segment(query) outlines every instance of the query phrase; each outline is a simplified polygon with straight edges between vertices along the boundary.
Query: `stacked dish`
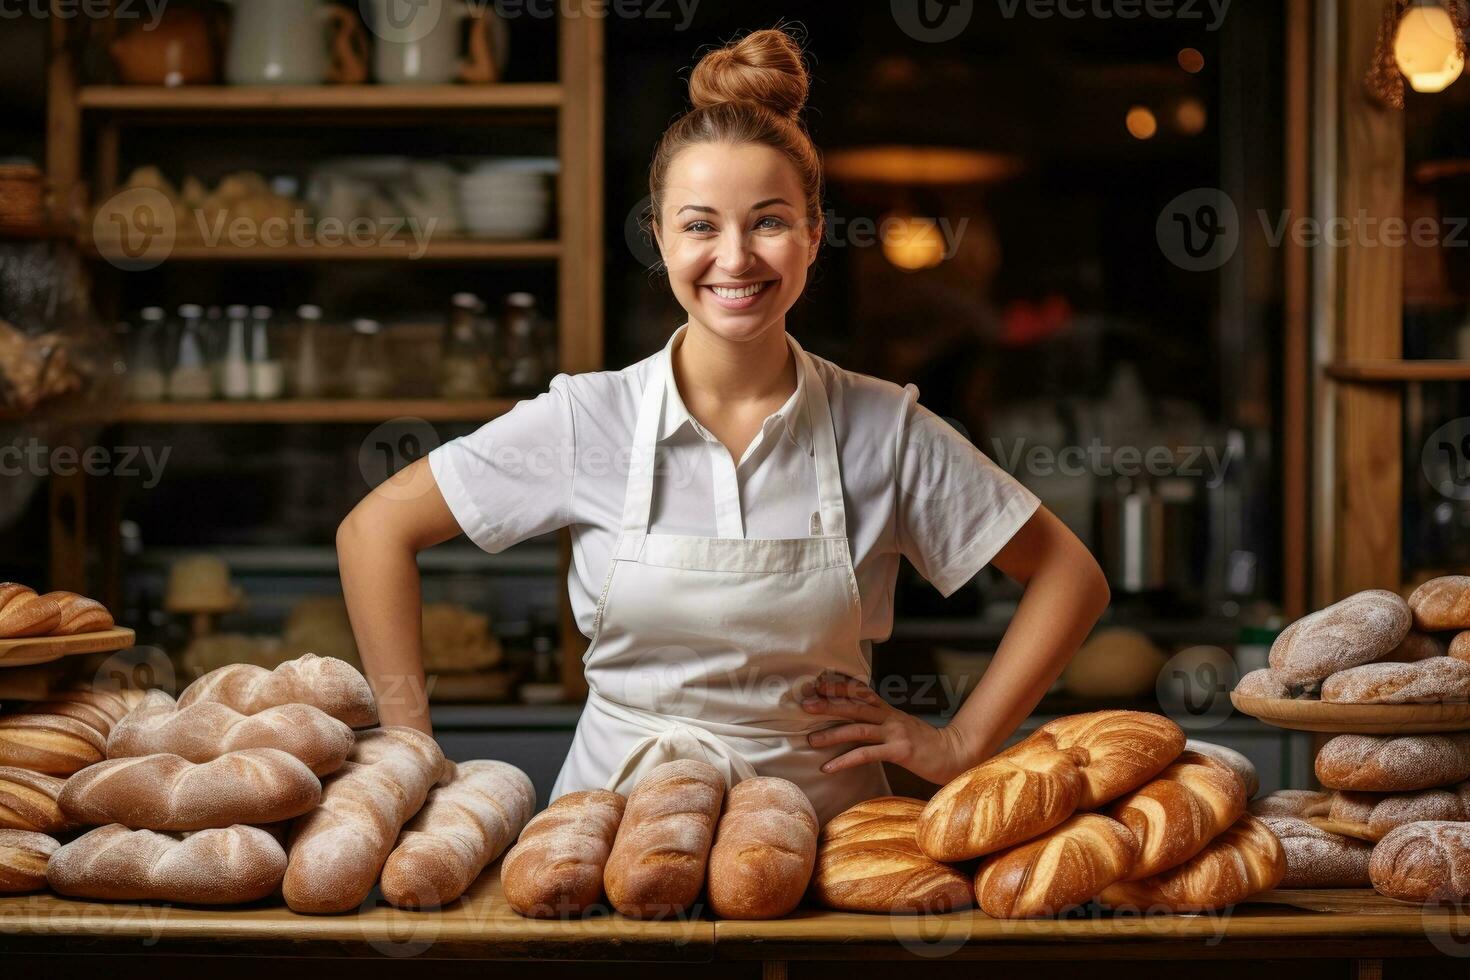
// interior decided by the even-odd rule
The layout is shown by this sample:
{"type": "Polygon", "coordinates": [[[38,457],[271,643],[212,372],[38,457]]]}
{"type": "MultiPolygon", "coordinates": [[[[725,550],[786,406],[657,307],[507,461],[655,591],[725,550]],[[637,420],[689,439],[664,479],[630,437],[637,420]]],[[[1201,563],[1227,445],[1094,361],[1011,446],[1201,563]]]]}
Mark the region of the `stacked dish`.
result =
{"type": "Polygon", "coordinates": [[[470,234],[498,238],[535,238],[544,233],[552,212],[552,183],[558,171],[557,158],[522,157],[487,160],[474,167],[460,178],[460,199],[465,228],[470,234]]]}

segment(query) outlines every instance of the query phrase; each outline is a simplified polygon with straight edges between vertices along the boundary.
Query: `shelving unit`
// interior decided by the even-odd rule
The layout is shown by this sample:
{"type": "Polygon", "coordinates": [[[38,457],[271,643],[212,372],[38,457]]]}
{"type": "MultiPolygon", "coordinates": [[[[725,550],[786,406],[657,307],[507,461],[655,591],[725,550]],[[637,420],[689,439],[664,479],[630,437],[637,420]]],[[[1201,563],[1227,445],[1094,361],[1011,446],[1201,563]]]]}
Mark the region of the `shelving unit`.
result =
{"type": "MultiPolygon", "coordinates": [[[[58,201],[70,202],[84,220],[76,242],[98,271],[108,275],[109,241],[91,241],[90,208],[118,186],[122,144],[139,128],[231,125],[248,133],[250,126],[371,127],[381,125],[549,126],[554,130],[560,167],[557,177],[555,238],[533,241],[506,241],[457,236],[431,237],[419,254],[412,240],[356,244],[235,246],[183,240],[174,243],[167,263],[260,265],[264,270],[302,263],[393,263],[397,269],[422,264],[553,265],[556,276],[558,370],[574,373],[602,367],[603,202],[603,21],[593,0],[565,0],[559,7],[555,81],[429,87],[372,85],[271,87],[214,85],[173,88],[82,84],[78,18],[65,15],[66,0],[52,0],[49,47],[47,171],[58,201]]],[[[511,409],[515,399],[495,398],[464,401],[417,399],[126,404],[101,411],[56,408],[55,420],[64,424],[210,424],[375,423],[406,415],[432,422],[485,421],[511,409]]],[[[85,477],[51,480],[51,588],[86,591],[88,534],[85,477]]],[[[580,667],[581,640],[564,595],[562,604],[563,682],[571,699],[585,694],[580,667]]],[[[117,555],[103,553],[104,576],[116,577],[117,555]]],[[[101,528],[90,535],[105,544],[116,529],[101,528]]],[[[107,581],[100,593],[116,598],[116,581],[107,581]]],[[[560,549],[563,572],[570,557],[566,540],[560,549]]]]}
{"type": "Polygon", "coordinates": [[[1470,361],[1449,359],[1441,360],[1384,360],[1371,360],[1335,362],[1326,367],[1327,375],[1337,381],[1371,383],[1375,382],[1396,383],[1451,381],[1470,380],[1470,361]]]}

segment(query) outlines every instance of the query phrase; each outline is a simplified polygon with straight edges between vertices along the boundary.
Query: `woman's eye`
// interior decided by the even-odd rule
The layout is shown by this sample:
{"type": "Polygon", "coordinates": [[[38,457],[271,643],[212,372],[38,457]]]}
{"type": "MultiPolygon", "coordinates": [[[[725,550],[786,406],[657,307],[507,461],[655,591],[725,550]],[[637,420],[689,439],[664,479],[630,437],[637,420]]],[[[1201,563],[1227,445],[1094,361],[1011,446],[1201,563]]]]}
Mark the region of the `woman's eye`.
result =
{"type": "Polygon", "coordinates": [[[712,225],[706,221],[699,220],[692,222],[685,226],[684,231],[687,233],[708,233],[714,230],[712,225]]]}
{"type": "Polygon", "coordinates": [[[759,219],[756,224],[757,230],[768,230],[781,229],[787,227],[787,223],[778,217],[772,216],[766,216],[759,219]]]}

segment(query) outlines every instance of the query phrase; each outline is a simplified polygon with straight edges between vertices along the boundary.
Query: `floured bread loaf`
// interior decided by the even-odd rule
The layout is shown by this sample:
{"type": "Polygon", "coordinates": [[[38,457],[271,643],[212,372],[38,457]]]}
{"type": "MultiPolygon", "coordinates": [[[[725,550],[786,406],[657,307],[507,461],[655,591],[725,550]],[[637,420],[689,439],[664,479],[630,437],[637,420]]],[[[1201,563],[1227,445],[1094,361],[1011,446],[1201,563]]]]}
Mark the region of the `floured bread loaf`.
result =
{"type": "Polygon", "coordinates": [[[1383,895],[1401,901],[1419,904],[1434,902],[1462,903],[1470,900],[1470,824],[1459,822],[1423,821],[1404,825],[1392,831],[1374,846],[1369,865],[1369,872],[1373,887],[1383,895]]]}
{"type": "Polygon", "coordinates": [[[725,794],[725,779],[713,766],[698,760],[678,759],[658,765],[642,778],[630,794],[604,873],[604,885],[609,900],[618,911],[632,918],[658,918],[678,914],[697,901],[706,878],[708,856],[725,794]]]}
{"type": "Polygon", "coordinates": [[[115,824],[94,829],[56,851],[45,872],[51,888],[60,894],[78,898],[124,901],[160,901],[210,905],[237,904],[258,900],[275,892],[286,868],[286,856],[279,843],[264,829],[242,826],[206,830],[184,836],[145,830],[131,830],[115,824]]]}
{"type": "Polygon", "coordinates": [[[796,908],[808,887],[815,861],[819,826],[815,810],[806,795],[796,784],[781,778],[759,776],[743,780],[728,792],[710,855],[707,891],[711,906],[722,919],[769,919],[782,917],[796,908]]]}
{"type": "Polygon", "coordinates": [[[1383,658],[1400,645],[1408,634],[1413,618],[1408,604],[1397,594],[1384,590],[1370,590],[1355,594],[1293,622],[1276,638],[1269,655],[1270,668],[1287,687],[1312,690],[1333,673],[1383,658]]]}
{"type": "Polygon", "coordinates": [[[1436,636],[1411,629],[1399,646],[1381,659],[1385,661],[1411,663],[1447,654],[1446,644],[1436,636]]]}
{"type": "Polygon", "coordinates": [[[1247,697],[1257,697],[1279,699],[1287,699],[1295,697],[1293,691],[1270,667],[1252,670],[1242,676],[1234,688],[1234,692],[1247,697]]]}
{"type": "Polygon", "coordinates": [[[307,654],[269,670],[250,664],[233,664],[212,671],[190,684],[179,697],[178,705],[182,710],[199,701],[217,701],[244,715],[253,715],[277,706],[294,703],[309,704],[355,729],[378,724],[376,701],[366,679],[351,665],[337,659],[307,654]]]}
{"type": "Polygon", "coordinates": [[[1081,813],[1041,836],[985,859],[975,878],[976,899],[984,912],[993,918],[1023,918],[1055,915],[1083,903],[1126,874],[1134,864],[1138,849],[1137,840],[1125,825],[1096,813],[1081,813]]]}
{"type": "Polygon", "coordinates": [[[834,910],[879,913],[937,913],[967,908],[975,903],[971,878],[961,870],[929,858],[916,844],[915,835],[924,803],[914,798],[880,797],[857,804],[832,818],[822,829],[809,894],[816,903],[834,910]]]}
{"type": "Polygon", "coordinates": [[[603,896],[603,873],[627,802],[622,795],[605,789],[566,793],[530,820],[501,864],[501,881],[508,904],[522,916],[546,918],[576,916],[597,905],[603,896]]]}
{"type": "Polygon", "coordinates": [[[1470,629],[1470,576],[1455,575],[1436,578],[1422,583],[1410,596],[1408,604],[1412,611],[1415,628],[1427,632],[1470,629]]]}
{"type": "Polygon", "coordinates": [[[1305,819],[1314,816],[1325,815],[1329,812],[1332,793],[1317,790],[1295,789],[1282,789],[1250,802],[1248,809],[1251,814],[1257,816],[1291,816],[1305,819]]]}
{"type": "Polygon", "coordinates": [[[1470,663],[1446,656],[1429,658],[1410,663],[1386,662],[1365,664],[1332,674],[1322,684],[1321,701],[1344,704],[1396,704],[1465,701],[1470,698],[1470,663]]]}
{"type": "Polygon", "coordinates": [[[1286,871],[1280,883],[1282,888],[1346,888],[1369,887],[1368,865],[1372,847],[1364,841],[1327,831],[1302,818],[1290,816],[1265,816],[1260,819],[1281,841],[1286,860],[1286,871]]]}
{"type": "Polygon", "coordinates": [[[1448,656],[1464,662],[1470,662],[1470,629],[1455,634],[1449,645],[1447,652],[1448,656]]]}
{"type": "Polygon", "coordinates": [[[1326,818],[1318,821],[1319,827],[1375,843],[1391,831],[1405,824],[1422,821],[1470,822],[1470,780],[1450,786],[1389,794],[1343,791],[1334,792],[1326,818]]]}
{"type": "Polygon", "coordinates": [[[1316,776],[1323,786],[1331,789],[1376,792],[1402,792],[1452,784],[1470,778],[1470,733],[1451,734],[1419,734],[1392,736],[1349,734],[1339,735],[1328,741],[1318,753],[1315,764],[1316,776]]]}

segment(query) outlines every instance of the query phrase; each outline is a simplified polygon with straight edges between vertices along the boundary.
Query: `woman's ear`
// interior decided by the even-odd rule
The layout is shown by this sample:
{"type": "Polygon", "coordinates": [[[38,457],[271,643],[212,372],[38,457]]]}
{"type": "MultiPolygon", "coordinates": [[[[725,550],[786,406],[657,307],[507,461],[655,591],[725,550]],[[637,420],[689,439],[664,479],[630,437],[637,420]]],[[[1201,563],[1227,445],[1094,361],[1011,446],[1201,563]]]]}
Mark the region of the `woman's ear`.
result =
{"type": "Polygon", "coordinates": [[[818,218],[812,225],[812,233],[808,245],[808,258],[807,263],[810,267],[815,261],[823,239],[825,230],[825,216],[818,218]]]}

